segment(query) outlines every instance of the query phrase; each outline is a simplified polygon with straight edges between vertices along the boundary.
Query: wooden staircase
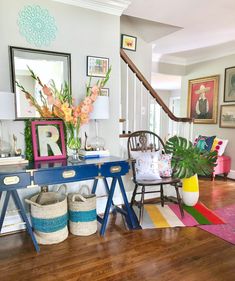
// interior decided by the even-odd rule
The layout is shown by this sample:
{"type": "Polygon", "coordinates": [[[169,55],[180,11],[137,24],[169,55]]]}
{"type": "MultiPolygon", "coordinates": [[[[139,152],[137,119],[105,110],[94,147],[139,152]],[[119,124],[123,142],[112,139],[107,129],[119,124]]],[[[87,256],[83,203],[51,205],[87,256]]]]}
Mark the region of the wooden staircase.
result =
{"type": "MultiPolygon", "coordinates": [[[[142,103],[144,98],[151,99],[160,106],[162,113],[163,111],[172,122],[176,122],[176,126],[177,130],[173,133],[175,134],[183,136],[189,139],[192,139],[193,125],[193,119],[186,117],[181,118],[174,115],[162,99],[153,88],[141,72],[133,62],[124,51],[123,49],[120,49],[120,56],[122,61],[125,65],[126,73],[122,73],[122,77],[125,76],[125,95],[121,96],[125,98],[122,100],[122,106],[124,105],[125,109],[122,107],[122,116],[119,120],[125,127],[120,134],[120,138],[125,138],[129,137],[130,133],[139,130],[148,129],[142,123],[142,103]],[[137,82],[140,86],[139,92],[137,89],[137,82]],[[130,83],[133,87],[130,91],[130,83]],[[137,106],[137,101],[139,101],[139,106],[137,106]],[[131,117],[132,121],[131,123],[129,119],[131,117]],[[137,122],[138,118],[140,120],[137,122]]],[[[165,136],[160,136],[163,138],[165,136]]],[[[123,84],[122,87],[123,90],[123,84]]]]}

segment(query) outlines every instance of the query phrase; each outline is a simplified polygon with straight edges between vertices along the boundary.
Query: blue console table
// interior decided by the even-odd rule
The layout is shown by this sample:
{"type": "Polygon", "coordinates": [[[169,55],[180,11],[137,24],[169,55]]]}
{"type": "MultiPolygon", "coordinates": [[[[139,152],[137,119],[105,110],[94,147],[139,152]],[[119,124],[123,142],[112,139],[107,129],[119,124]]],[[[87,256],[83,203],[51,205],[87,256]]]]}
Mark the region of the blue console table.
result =
{"type": "Polygon", "coordinates": [[[6,194],[1,213],[0,220],[0,233],[1,231],[10,197],[11,195],[16,206],[19,210],[22,219],[26,224],[26,228],[33,242],[35,248],[38,253],[40,250],[36,240],[31,226],[22,203],[16,190],[24,188],[32,188],[37,186],[57,184],[88,180],[94,179],[92,193],[96,192],[98,182],[100,179],[104,181],[104,185],[108,196],[105,212],[103,218],[97,215],[97,219],[101,224],[100,235],[104,236],[106,228],[110,209],[113,206],[113,210],[119,212],[125,216],[129,228],[132,229],[136,228],[133,212],[128,202],[122,179],[122,176],[128,173],[130,167],[128,161],[117,157],[107,157],[103,158],[91,159],[82,161],[77,164],[71,164],[68,160],[33,162],[26,166],[18,165],[1,166],[0,171],[0,199],[2,191],[6,191],[6,194]],[[125,208],[123,209],[113,205],[113,197],[117,183],[119,184],[125,208]],[[107,178],[112,178],[111,185],[108,184],[107,178]]]}

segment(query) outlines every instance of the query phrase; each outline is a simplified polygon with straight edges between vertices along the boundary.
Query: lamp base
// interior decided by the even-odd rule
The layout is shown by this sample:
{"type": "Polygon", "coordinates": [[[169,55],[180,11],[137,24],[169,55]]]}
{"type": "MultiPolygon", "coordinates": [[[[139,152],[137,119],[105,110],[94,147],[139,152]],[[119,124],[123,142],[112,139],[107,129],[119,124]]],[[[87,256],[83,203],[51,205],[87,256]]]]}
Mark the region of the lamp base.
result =
{"type": "Polygon", "coordinates": [[[96,151],[105,150],[105,142],[103,138],[96,136],[95,138],[91,139],[90,146],[91,144],[92,150],[96,151]]]}

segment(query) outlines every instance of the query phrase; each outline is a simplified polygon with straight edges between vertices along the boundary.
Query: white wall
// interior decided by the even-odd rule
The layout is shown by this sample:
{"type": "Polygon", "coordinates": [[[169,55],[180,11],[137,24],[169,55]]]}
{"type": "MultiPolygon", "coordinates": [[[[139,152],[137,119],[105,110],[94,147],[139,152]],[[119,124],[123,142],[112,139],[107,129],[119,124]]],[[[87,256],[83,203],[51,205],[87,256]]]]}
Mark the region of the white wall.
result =
{"type": "MultiPolygon", "coordinates": [[[[110,119],[100,122],[100,132],[106,140],[108,147],[114,155],[119,153],[116,143],[118,143],[118,123],[119,113],[116,104],[119,104],[119,47],[120,19],[119,17],[97,12],[90,10],[49,1],[43,0],[39,1],[31,0],[33,1],[21,0],[17,1],[11,0],[4,0],[0,2],[0,32],[1,36],[0,47],[0,62],[1,60],[0,75],[1,79],[0,84],[0,90],[4,90],[8,91],[11,89],[10,80],[9,60],[8,49],[8,45],[38,49],[27,43],[26,39],[20,35],[17,24],[18,12],[26,5],[38,4],[43,8],[48,9],[50,13],[55,19],[58,30],[56,38],[49,47],[43,47],[42,49],[53,51],[71,53],[72,67],[72,89],[74,97],[78,100],[84,97],[85,92],[86,72],[86,56],[89,55],[109,57],[112,70],[111,78],[107,86],[110,88],[110,119]]],[[[23,145],[23,139],[19,132],[24,130],[22,122],[17,122],[15,127],[23,145]]],[[[90,135],[92,136],[94,129],[91,125],[90,135]]]]}
{"type": "MultiPolygon", "coordinates": [[[[106,145],[110,150],[112,155],[119,155],[119,126],[118,122],[119,114],[120,94],[120,61],[119,57],[120,37],[120,18],[117,16],[110,15],[90,10],[45,0],[38,1],[34,0],[0,0],[0,91],[11,91],[9,61],[8,46],[14,46],[38,49],[28,43],[25,38],[20,35],[17,24],[18,13],[24,6],[36,4],[44,8],[48,9],[50,13],[55,19],[58,30],[56,38],[49,47],[44,47],[41,49],[53,51],[71,53],[72,67],[72,90],[74,97],[78,100],[84,97],[85,93],[86,71],[86,56],[88,55],[108,57],[112,66],[112,71],[111,78],[107,85],[110,89],[110,119],[102,121],[99,125],[99,132],[106,141],[106,145]]],[[[24,147],[24,135],[23,137],[24,126],[23,121],[11,122],[11,130],[18,138],[18,146],[24,147]]],[[[94,125],[90,124],[86,129],[90,138],[95,135],[94,125]]],[[[21,197],[37,192],[36,188],[31,190],[21,190],[21,197]]]]}
{"type": "MultiPolygon", "coordinates": [[[[151,82],[151,75],[152,53],[152,48],[151,44],[147,43],[138,35],[138,31],[132,23],[128,21],[128,17],[122,15],[121,20],[120,28],[121,34],[125,34],[130,35],[137,37],[137,47],[136,52],[124,50],[138,68],[149,82],[151,82]]],[[[148,100],[149,94],[143,87],[143,101],[144,113],[142,116],[142,128],[139,123],[139,118],[136,118],[137,124],[137,129],[148,129],[148,100]]],[[[134,76],[130,69],[129,72],[129,123],[131,131],[133,131],[133,92],[134,76]]],[[[126,118],[125,117],[126,113],[125,109],[126,91],[126,65],[123,61],[121,64],[121,85],[122,107],[122,117],[126,118]]],[[[140,83],[137,79],[137,113],[141,115],[140,104],[140,83]]]]}
{"type": "Polygon", "coordinates": [[[232,170],[235,170],[235,147],[234,143],[235,143],[235,129],[219,128],[220,105],[225,103],[223,102],[224,82],[224,72],[226,67],[234,66],[235,55],[231,55],[218,59],[188,66],[187,69],[187,75],[184,76],[182,80],[182,85],[181,108],[181,115],[185,117],[187,113],[188,91],[188,80],[196,78],[204,77],[214,75],[220,75],[219,87],[218,110],[218,120],[217,124],[200,124],[194,125],[194,136],[201,134],[209,136],[214,135],[218,136],[219,138],[228,139],[229,141],[225,154],[230,155],[232,159],[232,170]]]}

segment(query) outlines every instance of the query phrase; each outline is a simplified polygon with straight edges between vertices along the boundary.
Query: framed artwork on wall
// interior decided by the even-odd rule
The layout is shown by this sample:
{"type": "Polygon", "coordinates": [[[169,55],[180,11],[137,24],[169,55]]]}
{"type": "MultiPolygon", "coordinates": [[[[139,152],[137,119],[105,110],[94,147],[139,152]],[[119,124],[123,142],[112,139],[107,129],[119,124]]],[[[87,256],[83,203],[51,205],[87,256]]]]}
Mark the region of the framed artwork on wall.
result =
{"type": "Polygon", "coordinates": [[[235,102],[235,65],[234,67],[230,67],[225,69],[224,87],[224,102],[235,102]]]}
{"type": "Polygon", "coordinates": [[[200,78],[189,80],[188,85],[188,116],[194,119],[194,123],[203,124],[216,124],[217,122],[218,95],[219,75],[214,75],[216,76],[211,76],[200,78]]]}
{"type": "Polygon", "coordinates": [[[235,104],[233,105],[221,105],[220,110],[220,128],[235,128],[235,104]]]}
{"type": "Polygon", "coordinates": [[[31,124],[32,135],[33,151],[35,161],[42,160],[48,160],[65,159],[66,157],[65,141],[64,136],[64,131],[63,122],[59,120],[48,121],[44,120],[45,121],[32,121],[31,124]]]}
{"type": "Polygon", "coordinates": [[[91,56],[87,56],[87,76],[96,77],[105,77],[109,68],[109,60],[108,58],[91,56]]]}
{"type": "Polygon", "coordinates": [[[101,91],[100,95],[103,96],[109,96],[109,88],[102,88],[101,91]]]}
{"type": "MultiPolygon", "coordinates": [[[[101,96],[109,96],[109,88],[101,88],[101,90],[99,94],[101,96]]],[[[90,88],[91,90],[91,87],[90,88]]]]}
{"type": "Polygon", "coordinates": [[[122,34],[121,37],[121,48],[126,50],[135,51],[136,51],[137,43],[137,37],[132,36],[130,35],[122,34]]]}

